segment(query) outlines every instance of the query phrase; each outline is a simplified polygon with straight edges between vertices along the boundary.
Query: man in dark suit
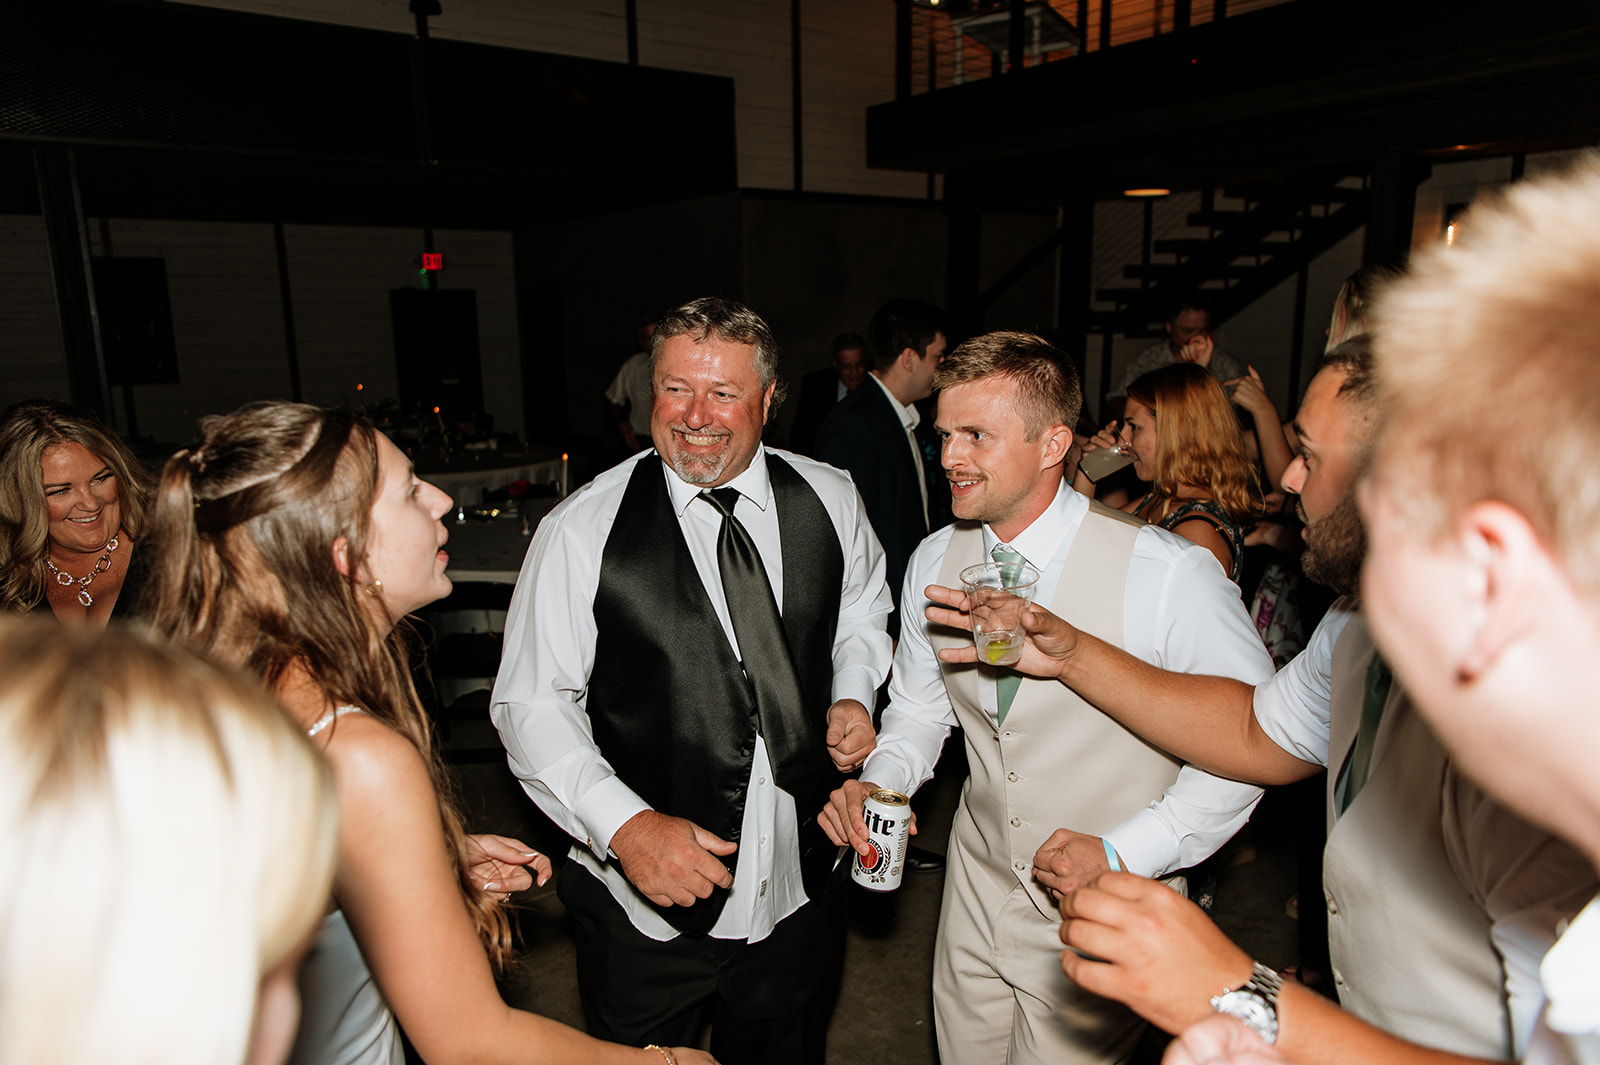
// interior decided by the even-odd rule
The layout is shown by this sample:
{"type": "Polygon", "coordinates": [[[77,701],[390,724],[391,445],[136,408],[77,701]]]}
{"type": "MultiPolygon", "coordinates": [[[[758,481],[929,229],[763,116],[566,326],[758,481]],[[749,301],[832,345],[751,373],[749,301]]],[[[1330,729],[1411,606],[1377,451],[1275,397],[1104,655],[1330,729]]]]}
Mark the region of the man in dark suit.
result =
{"type": "Polygon", "coordinates": [[[865,502],[867,516],[885,550],[889,588],[896,609],[889,619],[889,635],[899,638],[901,588],[910,554],[929,532],[928,490],[920,446],[914,433],[921,417],[912,404],[931,395],[933,374],[947,346],[943,312],[919,300],[898,298],[887,301],[875,314],[868,332],[873,365],[868,381],[837,404],[822,423],[815,456],[850,473],[865,502]]]}
{"type": "Polygon", "coordinates": [[[803,376],[796,412],[789,435],[790,450],[814,457],[820,426],[833,407],[858,388],[867,374],[866,342],[857,332],[842,332],[833,339],[832,366],[803,376]]]}

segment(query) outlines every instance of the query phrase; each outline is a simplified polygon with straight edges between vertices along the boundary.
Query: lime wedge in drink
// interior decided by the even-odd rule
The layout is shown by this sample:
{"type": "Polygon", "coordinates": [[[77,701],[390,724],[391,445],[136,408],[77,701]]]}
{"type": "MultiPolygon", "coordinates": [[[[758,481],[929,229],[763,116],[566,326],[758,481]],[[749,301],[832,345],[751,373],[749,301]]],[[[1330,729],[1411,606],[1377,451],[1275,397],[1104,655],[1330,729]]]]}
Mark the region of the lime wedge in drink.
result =
{"type": "Polygon", "coordinates": [[[986,657],[991,664],[995,664],[1012,649],[1009,639],[993,639],[987,645],[985,651],[986,657]]]}

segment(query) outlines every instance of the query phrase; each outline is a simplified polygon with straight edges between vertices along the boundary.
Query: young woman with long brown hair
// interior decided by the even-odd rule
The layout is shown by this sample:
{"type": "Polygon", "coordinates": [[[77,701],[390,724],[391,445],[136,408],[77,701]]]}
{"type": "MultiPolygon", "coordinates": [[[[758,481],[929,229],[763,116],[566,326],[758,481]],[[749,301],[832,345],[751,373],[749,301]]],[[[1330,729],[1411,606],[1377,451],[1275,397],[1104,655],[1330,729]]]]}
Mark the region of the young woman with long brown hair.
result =
{"type": "MultiPolygon", "coordinates": [[[[333,909],[303,975],[306,1006],[295,1062],[399,1063],[395,1018],[423,1058],[434,1065],[459,1062],[707,1063],[710,1056],[692,1049],[630,1048],[598,1041],[557,1022],[506,1006],[494,984],[494,969],[510,954],[503,881],[487,892],[474,881],[472,856],[411,680],[404,617],[449,592],[445,493],[417,478],[405,456],[388,439],[348,413],[274,402],[203,420],[201,443],[172,457],[162,475],[151,533],[158,558],[147,602],[152,623],[204,651],[256,672],[333,763],[342,819],[333,909]]],[[[548,858],[530,855],[542,881],[550,874],[548,858]]]]}

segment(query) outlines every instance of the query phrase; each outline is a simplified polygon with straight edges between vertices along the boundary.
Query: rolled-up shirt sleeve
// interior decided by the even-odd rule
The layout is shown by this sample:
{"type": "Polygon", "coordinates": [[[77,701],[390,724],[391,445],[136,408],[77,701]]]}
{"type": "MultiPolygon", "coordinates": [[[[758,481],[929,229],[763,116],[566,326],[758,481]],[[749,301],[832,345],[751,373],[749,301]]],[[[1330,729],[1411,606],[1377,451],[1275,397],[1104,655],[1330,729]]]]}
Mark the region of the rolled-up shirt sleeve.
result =
{"type": "Polygon", "coordinates": [[[1305,649],[1272,678],[1256,688],[1253,698],[1253,709],[1258,725],[1273,742],[1290,754],[1307,762],[1326,766],[1329,758],[1332,696],[1332,665],[1334,648],[1349,621],[1354,617],[1357,606],[1350,598],[1342,598],[1333,604],[1312,634],[1305,649]]]}

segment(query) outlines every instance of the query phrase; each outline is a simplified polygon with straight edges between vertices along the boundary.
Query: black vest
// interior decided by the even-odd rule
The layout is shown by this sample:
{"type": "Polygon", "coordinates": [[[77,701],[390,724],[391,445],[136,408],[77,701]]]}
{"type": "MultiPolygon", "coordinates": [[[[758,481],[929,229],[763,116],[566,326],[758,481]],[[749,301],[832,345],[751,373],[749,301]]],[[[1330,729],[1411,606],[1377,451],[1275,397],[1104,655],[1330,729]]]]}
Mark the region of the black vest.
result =
{"type": "MultiPolygon", "coordinates": [[[[659,458],[644,458],[636,464],[604,548],[593,610],[597,629],[596,652],[586,700],[595,742],[620,779],[657,811],[689,820],[725,839],[738,841],[758,728],[754,696],[703,585],[675,515],[659,458]]],[[[837,626],[844,561],[838,535],[814,489],[786,462],[768,452],[766,461],[779,521],[784,577],[782,621],[808,710],[806,721],[791,724],[807,733],[816,756],[791,776],[800,826],[801,860],[808,897],[816,897],[836,853],[815,821],[838,778],[826,750],[826,711],[831,702],[833,642],[837,626]]],[[[694,907],[661,907],[662,916],[683,932],[706,932],[714,925],[728,894],[720,889],[694,907]]]]}

